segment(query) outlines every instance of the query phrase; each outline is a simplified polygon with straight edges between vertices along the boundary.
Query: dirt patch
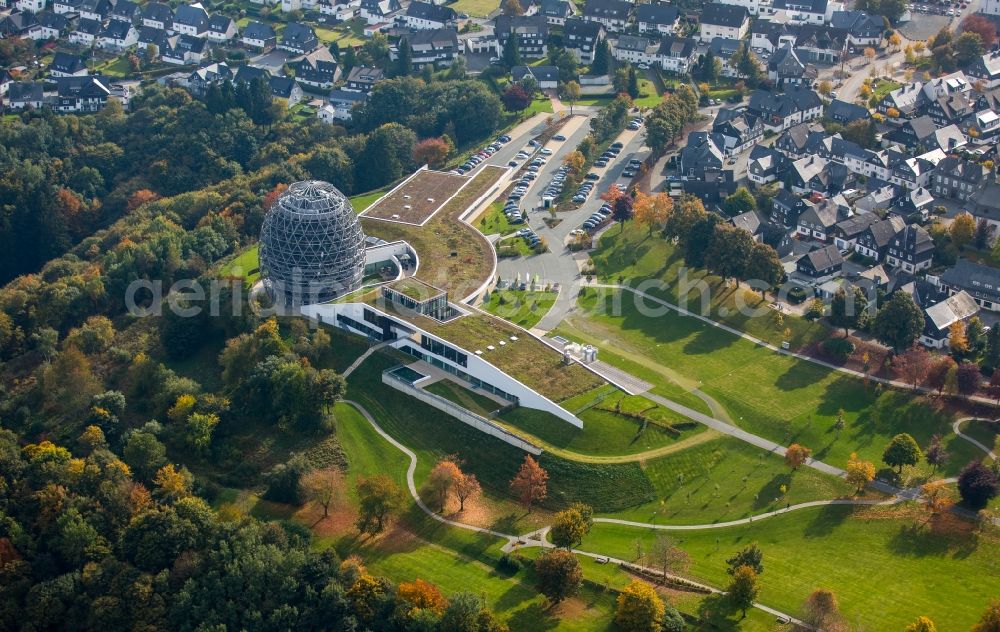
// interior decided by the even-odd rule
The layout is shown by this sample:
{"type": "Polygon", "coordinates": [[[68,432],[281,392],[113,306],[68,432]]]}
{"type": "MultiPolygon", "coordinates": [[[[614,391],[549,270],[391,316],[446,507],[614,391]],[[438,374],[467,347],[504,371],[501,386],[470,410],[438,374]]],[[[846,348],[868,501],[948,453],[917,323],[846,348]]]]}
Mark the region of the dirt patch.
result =
{"type": "Polygon", "coordinates": [[[356,510],[348,502],[344,501],[331,506],[327,517],[323,518],[323,508],[317,504],[311,503],[306,504],[294,514],[294,519],[310,528],[318,536],[324,538],[344,535],[356,530],[355,523],[357,516],[356,510]]]}

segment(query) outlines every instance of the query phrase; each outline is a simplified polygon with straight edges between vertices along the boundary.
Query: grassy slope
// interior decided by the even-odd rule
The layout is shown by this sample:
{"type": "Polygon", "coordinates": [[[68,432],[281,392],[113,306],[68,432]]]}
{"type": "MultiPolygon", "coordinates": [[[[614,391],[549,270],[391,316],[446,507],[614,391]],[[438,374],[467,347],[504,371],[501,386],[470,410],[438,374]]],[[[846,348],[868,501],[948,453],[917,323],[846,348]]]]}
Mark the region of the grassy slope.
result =
{"type": "Polygon", "coordinates": [[[446,379],[437,381],[423,389],[440,396],[484,417],[488,417],[494,411],[502,407],[500,404],[486,396],[475,392],[451,380],[446,379]]]}
{"type": "Polygon", "coordinates": [[[490,302],[481,307],[487,311],[527,329],[531,328],[541,320],[555,302],[558,293],[540,291],[532,292],[528,291],[496,290],[490,294],[490,302]]]}
{"type": "MultiPolygon", "coordinates": [[[[600,301],[592,291],[580,304],[589,312],[587,317],[572,316],[562,331],[595,344],[613,335],[619,343],[617,347],[627,358],[652,360],[698,382],[701,389],[721,403],[739,426],[784,445],[795,441],[814,449],[814,456],[835,465],[843,465],[852,451],[877,463],[888,440],[898,432],[909,432],[924,446],[935,432],[945,436],[952,458],[944,472],[953,474],[972,458],[981,458],[970,444],[950,434],[949,417],[934,410],[925,400],[904,393],[867,386],[860,380],[764,349],[695,319],[670,312],[654,317],[643,316],[628,295],[621,301],[619,315],[612,315],[612,296],[600,301]],[[846,428],[839,434],[833,428],[840,408],[845,412],[846,428]]],[[[603,355],[604,359],[614,363],[613,356],[603,355]]]]}
{"type": "MultiPolygon", "coordinates": [[[[995,555],[999,543],[996,535],[972,535],[955,539],[931,533],[928,527],[917,527],[916,518],[907,515],[911,510],[867,510],[856,513],[844,506],[801,511],[740,527],[674,535],[691,555],[692,565],[689,573],[723,588],[727,580],[725,558],[752,541],[758,541],[764,553],[761,601],[787,612],[801,613],[801,603],[815,587],[824,587],[834,590],[849,621],[873,630],[900,630],[919,615],[931,616],[942,630],[967,630],[1000,590],[1000,557],[995,555]]],[[[641,537],[647,549],[653,534],[648,530],[597,524],[582,547],[633,560],[636,539],[641,537]]]]}

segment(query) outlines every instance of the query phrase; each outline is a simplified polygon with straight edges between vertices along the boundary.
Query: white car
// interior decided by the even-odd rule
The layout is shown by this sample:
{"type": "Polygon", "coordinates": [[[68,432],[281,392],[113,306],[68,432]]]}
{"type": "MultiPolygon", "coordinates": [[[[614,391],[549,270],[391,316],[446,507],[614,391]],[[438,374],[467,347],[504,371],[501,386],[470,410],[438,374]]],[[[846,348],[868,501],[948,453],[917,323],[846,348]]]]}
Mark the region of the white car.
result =
{"type": "Polygon", "coordinates": [[[496,64],[500,62],[500,58],[495,56],[493,57],[491,57],[489,61],[490,61],[491,64],[496,64]]]}
{"type": "Polygon", "coordinates": [[[551,149],[547,148],[542,148],[540,151],[541,154],[547,156],[552,154],[553,153],[551,149]]]}

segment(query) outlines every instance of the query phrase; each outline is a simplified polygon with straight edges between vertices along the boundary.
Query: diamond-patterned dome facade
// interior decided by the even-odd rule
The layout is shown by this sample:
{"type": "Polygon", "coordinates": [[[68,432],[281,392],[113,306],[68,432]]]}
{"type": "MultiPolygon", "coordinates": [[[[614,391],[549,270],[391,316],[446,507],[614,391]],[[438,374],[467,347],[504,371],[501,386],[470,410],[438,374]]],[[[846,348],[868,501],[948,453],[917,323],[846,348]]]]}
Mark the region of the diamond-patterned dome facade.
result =
{"type": "Polygon", "coordinates": [[[266,214],[261,231],[259,254],[261,276],[269,293],[274,300],[287,306],[296,306],[325,302],[361,287],[365,264],[364,237],[359,220],[348,199],[331,184],[320,181],[305,181],[293,184],[279,196],[266,214]]]}

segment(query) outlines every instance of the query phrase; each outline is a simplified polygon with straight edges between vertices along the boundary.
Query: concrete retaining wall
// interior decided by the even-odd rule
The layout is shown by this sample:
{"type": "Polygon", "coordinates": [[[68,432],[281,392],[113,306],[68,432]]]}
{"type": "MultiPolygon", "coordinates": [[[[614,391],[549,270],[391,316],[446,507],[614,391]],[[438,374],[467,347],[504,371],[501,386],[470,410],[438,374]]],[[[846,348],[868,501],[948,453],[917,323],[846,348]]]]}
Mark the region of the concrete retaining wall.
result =
{"type": "Polygon", "coordinates": [[[447,414],[480,431],[495,437],[511,445],[537,456],[543,452],[541,448],[511,433],[500,426],[481,416],[471,412],[449,400],[414,386],[387,371],[382,374],[382,382],[447,414]]]}

